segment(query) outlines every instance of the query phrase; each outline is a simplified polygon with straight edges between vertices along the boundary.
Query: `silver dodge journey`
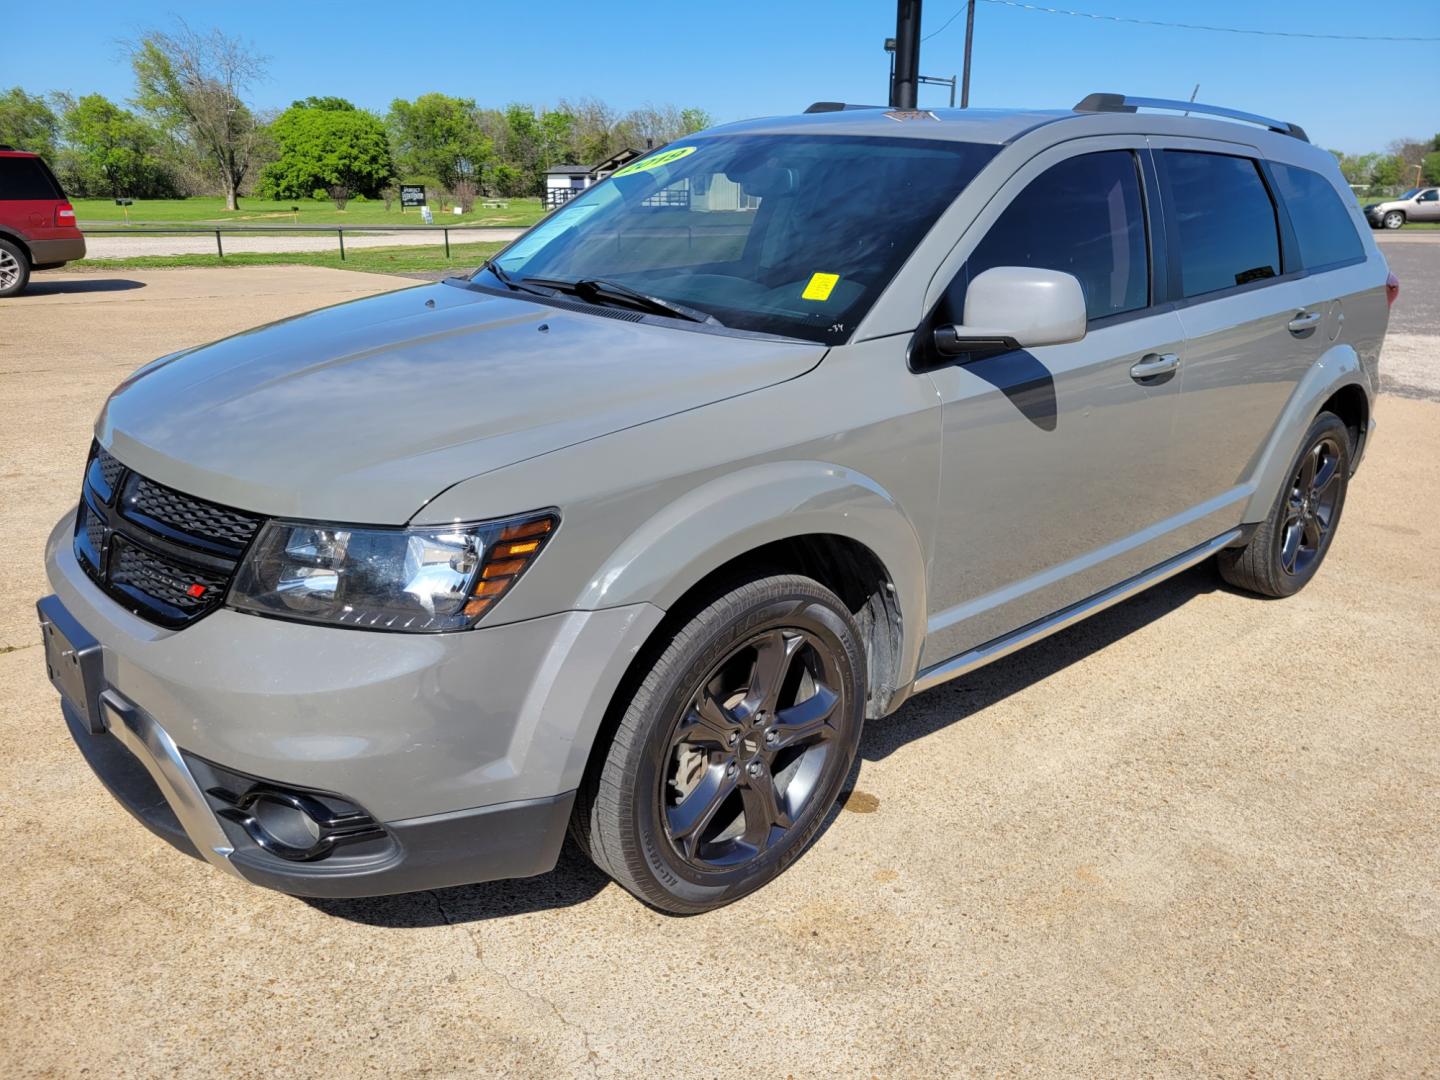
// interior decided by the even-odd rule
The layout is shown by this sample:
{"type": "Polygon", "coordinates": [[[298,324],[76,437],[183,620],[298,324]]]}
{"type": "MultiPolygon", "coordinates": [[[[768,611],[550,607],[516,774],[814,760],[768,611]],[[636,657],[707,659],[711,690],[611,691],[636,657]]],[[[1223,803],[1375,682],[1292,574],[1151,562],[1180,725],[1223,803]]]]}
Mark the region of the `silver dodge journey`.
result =
{"type": "Polygon", "coordinates": [[[385,894],[547,872],[569,834],[604,872],[651,906],[688,914],[731,902],[774,878],[814,840],[848,782],[865,722],[881,722],[908,700],[1208,559],[1232,586],[1274,598],[1300,590],[1323,564],[1368,440],[1393,280],[1335,160],[1293,124],[1201,104],[1094,94],[1069,111],[923,111],[819,104],[803,115],[718,126],[635,160],[552,213],[472,275],[331,307],[153,361],[123,381],[99,415],[77,502],[48,539],[49,595],[38,603],[47,663],[76,746],[122,806],[175,847],[252,883],[315,898],[385,894]]]}

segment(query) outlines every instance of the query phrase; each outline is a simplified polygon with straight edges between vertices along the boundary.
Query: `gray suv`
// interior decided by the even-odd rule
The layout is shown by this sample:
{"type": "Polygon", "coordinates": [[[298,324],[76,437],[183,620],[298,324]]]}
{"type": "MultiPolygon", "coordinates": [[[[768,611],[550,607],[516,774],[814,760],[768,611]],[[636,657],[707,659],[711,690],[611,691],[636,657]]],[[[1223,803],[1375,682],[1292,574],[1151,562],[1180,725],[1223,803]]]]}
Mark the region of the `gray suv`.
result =
{"type": "Polygon", "coordinates": [[[52,594],[38,604],[48,663],[73,740],[122,805],[173,845],[247,881],[310,897],[373,895],[544,873],[568,834],[619,884],[666,912],[702,912],[753,891],[796,859],[825,823],[854,765],[863,723],[891,715],[912,695],[977,668],[1208,558],[1233,585],[1270,597],[1296,593],[1323,562],[1368,438],[1393,281],[1333,158],[1291,124],[1204,106],[1097,94],[1071,110],[922,112],[836,106],[711,129],[636,161],[554,213],[471,276],[344,304],[153,361],[122,382],[99,415],[77,508],[57,524],[46,549],[52,594]]]}

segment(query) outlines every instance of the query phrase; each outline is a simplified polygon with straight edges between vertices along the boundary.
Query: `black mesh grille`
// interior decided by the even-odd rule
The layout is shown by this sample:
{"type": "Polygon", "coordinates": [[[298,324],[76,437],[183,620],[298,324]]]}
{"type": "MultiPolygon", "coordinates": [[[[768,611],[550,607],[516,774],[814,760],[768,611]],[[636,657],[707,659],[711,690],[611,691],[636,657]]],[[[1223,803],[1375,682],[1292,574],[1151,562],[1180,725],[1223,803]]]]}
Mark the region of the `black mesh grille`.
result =
{"type": "Polygon", "coordinates": [[[207,573],[194,567],[178,563],[132,545],[122,539],[117,539],[110,560],[110,580],[113,585],[126,590],[133,589],[188,616],[192,616],[215,605],[222,598],[228,582],[228,577],[207,573]]]}
{"type": "Polygon", "coordinates": [[[104,483],[108,489],[113,490],[118,481],[123,468],[120,462],[104,450],[96,447],[96,460],[99,464],[104,483]]]}
{"type": "Polygon", "coordinates": [[[187,496],[136,475],[127,490],[123,506],[127,515],[143,515],[162,523],[181,533],[215,540],[241,548],[253,537],[260,524],[259,518],[187,496]]]}
{"type": "Polygon", "coordinates": [[[85,572],[113,597],[139,616],[163,626],[180,627],[220,606],[241,555],[265,519],[182,494],[134,473],[97,445],[93,449],[76,518],[73,548],[85,572]]]}

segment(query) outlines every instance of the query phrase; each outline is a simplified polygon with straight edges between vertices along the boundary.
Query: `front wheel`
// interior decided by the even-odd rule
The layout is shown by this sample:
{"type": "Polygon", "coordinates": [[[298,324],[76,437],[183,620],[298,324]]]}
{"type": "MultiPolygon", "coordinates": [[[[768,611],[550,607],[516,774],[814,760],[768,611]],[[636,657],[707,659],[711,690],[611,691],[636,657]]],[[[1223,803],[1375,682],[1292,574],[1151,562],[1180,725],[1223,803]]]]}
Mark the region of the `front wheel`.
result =
{"type": "Polygon", "coordinates": [[[1347,493],[1352,451],[1349,433],[1342,419],[1328,412],[1321,412],[1309,429],[1272,511],[1243,548],[1221,552],[1218,561],[1222,577],[1232,585],[1269,597],[1287,597],[1299,591],[1317,572],[1335,535],[1347,493]]]}
{"type": "Polygon", "coordinates": [[[660,909],[679,914],[699,913],[732,902],[770,881],[799,856],[821,827],[854,761],[862,726],[866,683],[865,654],[854,618],[837,596],[810,578],[781,574],[743,584],[690,618],[655,660],[627,706],[605,760],[578,796],[573,833],[598,866],[634,895],[660,909]]]}
{"type": "Polygon", "coordinates": [[[1403,211],[1394,210],[1384,213],[1382,221],[1383,227],[1390,230],[1400,229],[1406,223],[1406,216],[1403,211]]]}

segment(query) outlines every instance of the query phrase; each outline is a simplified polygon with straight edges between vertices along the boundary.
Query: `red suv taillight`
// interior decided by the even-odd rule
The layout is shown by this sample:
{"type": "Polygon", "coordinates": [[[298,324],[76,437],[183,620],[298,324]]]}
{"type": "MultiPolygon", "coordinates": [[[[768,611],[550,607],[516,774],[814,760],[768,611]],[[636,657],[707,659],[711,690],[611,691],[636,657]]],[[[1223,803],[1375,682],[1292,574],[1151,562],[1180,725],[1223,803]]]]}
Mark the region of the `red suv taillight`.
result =
{"type": "Polygon", "coordinates": [[[1399,280],[1393,272],[1387,274],[1386,289],[1387,307],[1392,306],[1398,297],[1400,286],[1399,280]]]}
{"type": "Polygon", "coordinates": [[[65,202],[57,205],[55,213],[55,226],[61,228],[73,228],[77,226],[75,210],[71,204],[65,202]]]}

